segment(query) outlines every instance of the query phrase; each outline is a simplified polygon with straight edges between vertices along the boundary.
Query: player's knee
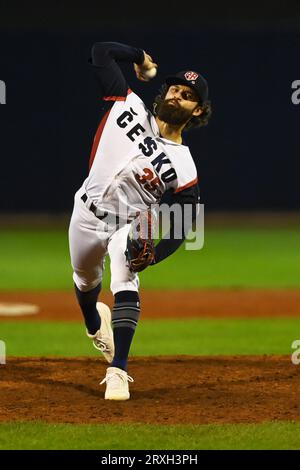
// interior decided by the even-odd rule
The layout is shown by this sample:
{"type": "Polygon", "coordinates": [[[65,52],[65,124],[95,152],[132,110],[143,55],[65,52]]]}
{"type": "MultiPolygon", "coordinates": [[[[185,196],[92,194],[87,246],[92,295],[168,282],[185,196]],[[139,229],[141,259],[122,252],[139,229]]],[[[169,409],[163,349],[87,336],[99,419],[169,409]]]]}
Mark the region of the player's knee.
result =
{"type": "Polygon", "coordinates": [[[138,292],[139,286],[139,281],[138,276],[134,276],[131,280],[127,281],[123,281],[116,279],[112,279],[111,281],[110,288],[113,295],[117,295],[115,294],[122,291],[133,291],[138,292]]]}
{"type": "Polygon", "coordinates": [[[93,289],[100,284],[100,283],[102,279],[99,277],[93,277],[93,278],[86,276],[82,275],[78,275],[78,273],[74,272],[73,275],[73,279],[75,284],[80,291],[85,292],[89,291],[93,289]]]}

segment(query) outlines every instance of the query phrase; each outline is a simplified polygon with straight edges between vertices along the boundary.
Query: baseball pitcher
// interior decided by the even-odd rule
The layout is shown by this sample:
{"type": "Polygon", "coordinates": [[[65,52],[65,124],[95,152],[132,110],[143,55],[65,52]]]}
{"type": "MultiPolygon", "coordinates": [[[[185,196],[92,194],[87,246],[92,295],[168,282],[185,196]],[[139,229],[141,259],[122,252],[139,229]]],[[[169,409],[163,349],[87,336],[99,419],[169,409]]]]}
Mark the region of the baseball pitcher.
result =
{"type": "Polygon", "coordinates": [[[89,61],[99,83],[104,109],[103,117],[96,132],[90,155],[89,174],[75,195],[74,206],[69,229],[69,243],[76,295],[84,317],[87,335],[104,356],[110,365],[101,384],[106,383],[105,400],[126,400],[130,397],[128,383],[134,381],[127,373],[127,362],[130,348],[140,313],[139,286],[138,273],[149,266],[154,266],[177,250],[184,240],[187,227],[181,237],[174,236],[175,220],[171,221],[169,232],[155,246],[151,236],[152,206],[159,204],[163,195],[168,192],[172,204],[178,203],[183,210],[186,204],[192,206],[192,214],[195,219],[199,199],[196,168],[188,147],[183,140],[182,133],[189,128],[207,125],[211,113],[207,82],[199,73],[193,70],[186,70],[167,77],[153,105],[153,112],[149,111],[140,97],[135,94],[129,86],[118,64],[123,61],[132,63],[137,79],[146,82],[155,75],[158,66],[149,55],[141,49],[114,42],[100,42],[93,45],[89,61]],[[111,275],[111,290],[114,296],[113,314],[106,305],[98,301],[104,268],[104,260],[108,254],[110,259],[111,275]]]}

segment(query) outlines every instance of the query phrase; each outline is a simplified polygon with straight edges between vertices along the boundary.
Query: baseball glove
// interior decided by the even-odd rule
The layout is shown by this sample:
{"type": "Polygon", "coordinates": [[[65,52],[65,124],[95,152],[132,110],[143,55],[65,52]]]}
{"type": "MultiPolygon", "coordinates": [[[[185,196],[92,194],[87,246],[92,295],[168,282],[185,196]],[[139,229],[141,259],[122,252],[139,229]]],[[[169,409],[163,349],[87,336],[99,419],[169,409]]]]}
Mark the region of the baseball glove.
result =
{"type": "Polygon", "coordinates": [[[127,237],[127,245],[125,255],[130,271],[135,272],[143,271],[146,267],[153,263],[155,259],[155,248],[152,236],[152,216],[150,212],[145,212],[140,214],[133,222],[127,237]]]}

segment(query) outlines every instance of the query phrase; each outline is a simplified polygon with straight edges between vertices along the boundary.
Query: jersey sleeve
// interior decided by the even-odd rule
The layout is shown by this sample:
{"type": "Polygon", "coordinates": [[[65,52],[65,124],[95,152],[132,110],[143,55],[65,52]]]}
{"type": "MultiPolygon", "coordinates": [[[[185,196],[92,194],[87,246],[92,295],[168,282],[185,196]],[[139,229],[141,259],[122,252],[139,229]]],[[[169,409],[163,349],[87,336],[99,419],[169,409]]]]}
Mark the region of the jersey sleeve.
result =
{"type": "Polygon", "coordinates": [[[199,188],[197,184],[194,184],[178,192],[174,192],[168,205],[179,204],[181,207],[181,217],[176,220],[173,213],[171,213],[170,228],[168,232],[160,241],[155,248],[155,258],[153,264],[157,264],[175,252],[185,240],[185,236],[189,231],[198,213],[200,200],[199,188]],[[191,214],[193,217],[186,217],[187,214],[191,214]],[[190,206],[188,211],[187,208],[188,204],[190,206]]]}
{"type": "Polygon", "coordinates": [[[115,42],[98,42],[93,45],[89,62],[93,67],[96,78],[100,86],[100,90],[103,100],[110,101],[124,100],[128,93],[129,88],[126,80],[117,62],[128,62],[140,64],[143,63],[144,57],[144,53],[142,49],[137,48],[115,42]]]}

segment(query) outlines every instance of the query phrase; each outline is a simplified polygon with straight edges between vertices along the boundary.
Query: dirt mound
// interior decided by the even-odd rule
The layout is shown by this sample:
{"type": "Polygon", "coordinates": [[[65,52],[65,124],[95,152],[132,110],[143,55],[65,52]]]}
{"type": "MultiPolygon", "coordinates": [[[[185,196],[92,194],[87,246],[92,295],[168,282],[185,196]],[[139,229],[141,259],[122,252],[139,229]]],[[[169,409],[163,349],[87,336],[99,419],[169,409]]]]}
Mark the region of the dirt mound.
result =
{"type": "MultiPolygon", "coordinates": [[[[141,290],[141,309],[142,318],[178,318],[195,317],[228,318],[235,317],[239,318],[254,317],[275,317],[300,316],[300,290],[260,290],[186,290],[178,291],[141,290]]],[[[25,303],[36,305],[39,309],[39,313],[20,317],[10,316],[13,321],[42,321],[46,320],[61,321],[82,321],[82,316],[73,291],[25,292],[0,292],[0,302],[25,303]]],[[[113,306],[113,297],[110,291],[102,290],[100,300],[108,305],[113,306]]],[[[0,315],[0,321],[9,321],[9,317],[0,315]]]]}
{"type": "Polygon", "coordinates": [[[129,372],[136,381],[130,386],[131,398],[128,402],[112,402],[104,400],[104,386],[99,387],[99,381],[105,376],[106,364],[99,358],[8,358],[6,365],[0,365],[0,421],[27,420],[38,420],[50,422],[79,423],[135,423],[168,424],[241,423],[253,423],[274,420],[300,420],[300,410],[299,397],[300,381],[299,368],[291,363],[290,357],[276,356],[193,357],[189,356],[165,357],[131,358],[129,372]]]}

